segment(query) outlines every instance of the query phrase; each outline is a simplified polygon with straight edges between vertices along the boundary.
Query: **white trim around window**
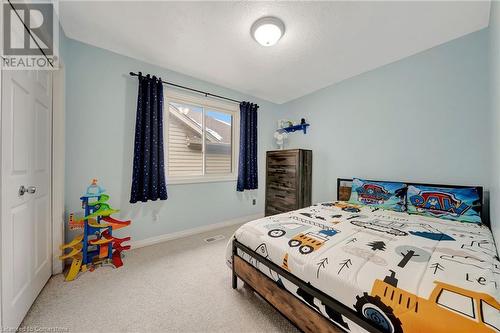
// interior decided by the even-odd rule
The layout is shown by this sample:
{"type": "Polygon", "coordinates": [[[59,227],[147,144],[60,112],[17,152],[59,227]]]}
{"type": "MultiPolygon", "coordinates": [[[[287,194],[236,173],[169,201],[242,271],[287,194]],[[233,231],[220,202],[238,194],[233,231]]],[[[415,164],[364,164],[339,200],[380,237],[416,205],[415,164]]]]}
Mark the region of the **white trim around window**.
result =
{"type": "MultiPolygon", "coordinates": [[[[206,97],[166,87],[164,97],[164,136],[165,172],[167,179],[167,185],[188,184],[216,182],[235,182],[237,179],[239,152],[240,120],[239,104],[220,100],[210,97],[206,97]],[[203,166],[203,175],[183,176],[173,176],[168,173],[169,162],[168,158],[169,148],[169,102],[173,102],[184,103],[210,109],[221,112],[230,114],[232,117],[232,134],[231,151],[232,155],[231,160],[231,173],[219,174],[205,174],[205,166],[203,166]]],[[[204,143],[205,139],[203,136],[202,140],[204,143]]],[[[203,160],[206,160],[204,155],[203,160]]]]}

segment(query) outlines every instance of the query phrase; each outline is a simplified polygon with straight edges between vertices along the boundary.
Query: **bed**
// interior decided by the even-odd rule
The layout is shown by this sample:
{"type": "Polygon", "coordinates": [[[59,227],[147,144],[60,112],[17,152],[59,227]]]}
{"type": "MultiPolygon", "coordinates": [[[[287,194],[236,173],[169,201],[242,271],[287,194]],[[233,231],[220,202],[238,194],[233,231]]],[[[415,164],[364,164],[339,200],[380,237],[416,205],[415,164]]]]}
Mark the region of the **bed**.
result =
{"type": "MultiPolygon", "coordinates": [[[[499,332],[500,326],[500,265],[491,232],[486,224],[465,223],[346,203],[350,194],[350,179],[338,179],[337,201],[320,203],[297,211],[271,216],[247,223],[238,229],[228,245],[227,261],[232,269],[232,285],[236,289],[238,277],[304,332],[311,332],[499,332]]],[[[482,202],[482,187],[476,187],[479,194],[482,202]]]]}

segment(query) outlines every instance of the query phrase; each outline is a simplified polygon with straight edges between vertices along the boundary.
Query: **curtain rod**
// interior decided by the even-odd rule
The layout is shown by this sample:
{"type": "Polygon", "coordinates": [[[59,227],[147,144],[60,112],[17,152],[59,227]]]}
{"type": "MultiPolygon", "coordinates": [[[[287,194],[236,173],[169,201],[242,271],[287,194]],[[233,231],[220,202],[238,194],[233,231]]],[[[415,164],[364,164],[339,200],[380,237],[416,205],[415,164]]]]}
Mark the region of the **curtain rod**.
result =
{"type": "MultiPolygon", "coordinates": [[[[230,101],[236,103],[241,104],[242,102],[237,100],[222,96],[203,91],[188,87],[177,84],[171,82],[165,81],[162,80],[162,83],[168,85],[187,90],[202,94],[206,97],[210,96],[213,97],[230,101]]],[[[139,76],[139,73],[130,72],[129,74],[132,76],[139,76]]]]}

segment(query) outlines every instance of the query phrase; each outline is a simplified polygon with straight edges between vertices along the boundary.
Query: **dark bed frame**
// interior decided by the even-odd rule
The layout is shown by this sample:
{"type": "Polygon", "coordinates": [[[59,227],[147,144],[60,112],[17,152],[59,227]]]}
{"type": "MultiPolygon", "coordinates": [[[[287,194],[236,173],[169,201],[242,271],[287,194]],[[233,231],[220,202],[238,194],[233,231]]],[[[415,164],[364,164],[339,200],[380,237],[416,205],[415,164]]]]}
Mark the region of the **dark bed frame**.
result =
{"type": "MultiPolygon", "coordinates": [[[[257,261],[275,272],[323,303],[336,313],[346,317],[356,324],[370,332],[377,333],[383,333],[377,326],[363,318],[354,310],[331,297],[282,268],[241,243],[233,238],[232,249],[232,288],[236,290],[238,277],[242,281],[283,315],[295,326],[301,331],[314,333],[323,332],[344,332],[340,325],[323,316],[302,300],[293,295],[246,261],[238,254],[238,250],[242,251],[257,261]]],[[[457,188],[476,187],[480,198],[481,211],[483,207],[483,186],[471,186],[413,183],[405,183],[411,185],[420,185],[447,188],[457,188]]],[[[351,187],[340,185],[351,184],[353,179],[337,178],[337,200],[341,199],[340,194],[341,187],[351,187]]]]}

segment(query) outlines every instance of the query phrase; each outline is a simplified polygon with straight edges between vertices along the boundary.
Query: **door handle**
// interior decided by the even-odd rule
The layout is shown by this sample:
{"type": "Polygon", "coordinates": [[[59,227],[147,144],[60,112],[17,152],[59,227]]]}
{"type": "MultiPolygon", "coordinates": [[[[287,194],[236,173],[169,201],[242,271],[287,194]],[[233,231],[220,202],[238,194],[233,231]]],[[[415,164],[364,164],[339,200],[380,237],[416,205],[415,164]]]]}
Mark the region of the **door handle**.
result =
{"type": "Polygon", "coordinates": [[[23,185],[21,185],[18,191],[18,195],[21,196],[23,196],[27,191],[26,187],[23,185]]]}
{"type": "Polygon", "coordinates": [[[26,193],[33,194],[36,192],[36,187],[34,186],[30,186],[26,187],[23,185],[21,185],[18,191],[19,196],[22,196],[26,193]]]}

